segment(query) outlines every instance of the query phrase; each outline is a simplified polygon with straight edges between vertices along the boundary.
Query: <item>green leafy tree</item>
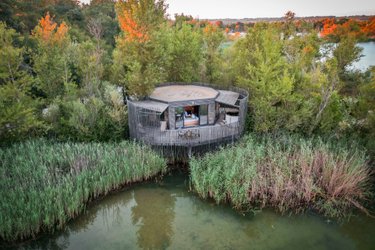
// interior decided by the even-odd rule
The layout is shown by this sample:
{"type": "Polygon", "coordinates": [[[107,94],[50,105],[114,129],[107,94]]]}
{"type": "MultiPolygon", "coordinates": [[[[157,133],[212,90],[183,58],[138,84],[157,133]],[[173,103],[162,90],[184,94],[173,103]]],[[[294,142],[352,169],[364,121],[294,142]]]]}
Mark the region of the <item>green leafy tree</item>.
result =
{"type": "Polygon", "coordinates": [[[40,132],[44,125],[38,118],[37,111],[38,101],[30,96],[30,90],[33,83],[33,79],[22,67],[24,49],[15,47],[13,44],[16,39],[20,39],[19,35],[12,29],[8,29],[4,23],[0,22],[0,141],[3,143],[7,143],[34,135],[40,132]]]}
{"type": "Polygon", "coordinates": [[[238,56],[235,62],[236,72],[244,72],[238,75],[237,84],[249,90],[250,95],[249,102],[252,113],[252,119],[254,123],[254,129],[259,132],[276,131],[280,129],[287,129],[293,131],[297,130],[305,123],[307,118],[311,115],[311,111],[303,105],[303,96],[295,91],[296,81],[283,54],[283,43],[276,29],[270,27],[266,29],[258,27],[248,33],[247,37],[236,45],[236,52],[238,56]]]}
{"type": "Polygon", "coordinates": [[[372,67],[369,72],[371,73],[371,79],[362,83],[359,87],[358,100],[357,106],[353,113],[356,118],[356,125],[353,132],[357,134],[359,133],[359,137],[362,138],[363,142],[369,151],[372,159],[375,159],[375,140],[374,142],[375,134],[375,67],[372,67]]]}
{"type": "Polygon", "coordinates": [[[185,82],[189,82],[198,81],[201,76],[203,55],[203,51],[202,47],[203,43],[202,37],[200,33],[189,25],[184,23],[179,27],[175,27],[170,31],[172,32],[170,40],[170,49],[169,53],[170,57],[170,62],[168,70],[167,68],[168,76],[168,81],[185,82]]]}
{"type": "Polygon", "coordinates": [[[82,11],[83,13],[86,25],[85,29],[92,35],[91,29],[92,25],[91,24],[93,20],[97,24],[101,25],[101,37],[109,47],[109,52],[111,53],[116,44],[114,39],[120,34],[120,29],[118,23],[116,19],[115,5],[115,1],[109,0],[99,0],[101,1],[95,0],[97,1],[91,1],[90,5],[84,6],[82,11]]]}
{"type": "Polygon", "coordinates": [[[77,44],[71,45],[68,52],[68,56],[75,59],[72,66],[76,69],[76,74],[80,83],[64,83],[64,93],[55,98],[47,108],[45,113],[44,118],[51,126],[50,135],[57,137],[63,140],[68,138],[80,141],[102,141],[122,139],[126,136],[127,127],[126,108],[124,104],[123,95],[121,91],[114,86],[103,80],[104,67],[103,62],[104,51],[100,48],[100,42],[90,40],[77,44]]]}
{"type": "Polygon", "coordinates": [[[294,72],[296,77],[300,80],[302,76],[315,68],[317,63],[315,62],[319,61],[321,55],[320,55],[319,51],[321,44],[321,42],[318,37],[315,31],[310,32],[302,36],[296,36],[291,39],[284,41],[283,49],[283,53],[291,67],[295,68],[294,72]]]}
{"type": "Polygon", "coordinates": [[[216,83],[223,78],[222,75],[223,72],[222,67],[223,61],[222,52],[220,48],[221,43],[223,42],[225,38],[222,30],[216,25],[208,25],[203,29],[204,50],[205,72],[204,82],[216,83]]]}
{"type": "Polygon", "coordinates": [[[19,27],[18,20],[15,20],[16,15],[15,14],[17,6],[16,5],[13,0],[4,0],[0,2],[0,20],[8,25],[8,27],[12,27],[12,28],[16,29],[19,27]]]}
{"type": "Polygon", "coordinates": [[[88,86],[93,82],[103,80],[104,71],[103,58],[105,55],[105,51],[91,41],[86,41],[76,45],[70,50],[71,56],[74,56],[76,68],[78,69],[78,74],[80,78],[82,86],[88,86]]]}
{"type": "Polygon", "coordinates": [[[355,62],[359,60],[361,55],[362,50],[360,47],[356,46],[356,41],[354,37],[348,36],[344,36],[346,37],[341,37],[341,39],[337,46],[334,50],[333,54],[337,61],[337,65],[339,72],[339,74],[343,74],[347,71],[347,67],[351,65],[355,62]]]}

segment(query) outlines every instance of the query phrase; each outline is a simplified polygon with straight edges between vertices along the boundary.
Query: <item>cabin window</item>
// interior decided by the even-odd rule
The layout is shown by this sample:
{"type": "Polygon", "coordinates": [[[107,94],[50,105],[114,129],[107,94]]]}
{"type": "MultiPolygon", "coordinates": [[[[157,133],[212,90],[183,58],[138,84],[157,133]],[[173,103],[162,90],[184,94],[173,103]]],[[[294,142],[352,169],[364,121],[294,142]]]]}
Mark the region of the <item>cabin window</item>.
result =
{"type": "Polygon", "coordinates": [[[207,124],[207,109],[207,105],[202,105],[206,107],[202,109],[206,109],[203,113],[205,117],[204,119],[204,123],[202,124],[200,122],[200,106],[192,106],[176,107],[175,109],[175,113],[176,117],[175,122],[176,129],[180,128],[189,127],[199,126],[199,125],[207,124]]]}
{"type": "Polygon", "coordinates": [[[199,113],[200,125],[207,125],[208,123],[208,105],[206,104],[204,105],[200,105],[199,108],[199,113]]]}
{"type": "Polygon", "coordinates": [[[199,126],[208,125],[209,121],[208,116],[208,104],[204,104],[202,105],[178,107],[175,108],[175,128],[177,129],[182,128],[199,126]]]}
{"type": "Polygon", "coordinates": [[[184,123],[184,127],[190,127],[199,126],[199,106],[185,106],[184,109],[184,117],[183,115],[184,123]]]}

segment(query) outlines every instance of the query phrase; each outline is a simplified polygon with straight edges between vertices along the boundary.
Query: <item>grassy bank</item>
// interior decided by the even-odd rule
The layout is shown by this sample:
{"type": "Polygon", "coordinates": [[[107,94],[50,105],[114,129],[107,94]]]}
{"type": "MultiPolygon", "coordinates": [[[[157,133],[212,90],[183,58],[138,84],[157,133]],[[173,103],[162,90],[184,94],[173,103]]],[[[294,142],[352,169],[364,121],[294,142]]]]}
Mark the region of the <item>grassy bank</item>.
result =
{"type": "Polygon", "coordinates": [[[348,216],[353,207],[366,211],[362,206],[370,198],[370,169],[366,164],[365,153],[357,149],[331,142],[323,142],[320,138],[306,139],[296,136],[259,136],[247,135],[240,143],[235,146],[223,148],[218,152],[208,154],[202,159],[192,159],[191,164],[191,183],[200,196],[213,198],[218,203],[230,201],[237,209],[254,209],[266,207],[273,207],[282,212],[302,212],[307,209],[312,209],[330,217],[342,218],[348,216]]]}
{"type": "Polygon", "coordinates": [[[166,161],[147,147],[131,142],[124,142],[115,144],[91,143],[86,144],[72,143],[53,143],[42,140],[37,140],[18,144],[6,149],[0,149],[0,238],[7,241],[17,240],[32,236],[41,231],[51,230],[62,227],[67,221],[81,212],[89,200],[106,193],[123,185],[150,178],[158,173],[166,171],[166,161]]]}

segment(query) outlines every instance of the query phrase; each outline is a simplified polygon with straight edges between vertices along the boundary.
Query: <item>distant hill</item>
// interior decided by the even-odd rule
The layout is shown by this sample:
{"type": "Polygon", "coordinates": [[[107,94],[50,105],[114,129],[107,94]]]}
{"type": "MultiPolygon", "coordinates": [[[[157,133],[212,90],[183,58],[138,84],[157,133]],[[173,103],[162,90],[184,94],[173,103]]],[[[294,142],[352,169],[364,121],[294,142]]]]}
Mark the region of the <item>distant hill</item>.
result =
{"type": "MultiPolygon", "coordinates": [[[[240,22],[244,23],[269,22],[276,22],[285,21],[284,17],[274,17],[276,18],[268,17],[263,17],[261,18],[250,18],[234,19],[230,18],[210,19],[202,19],[200,20],[205,20],[213,22],[218,21],[222,21],[224,25],[240,22]]],[[[370,19],[371,17],[375,17],[374,15],[355,15],[353,16],[319,16],[299,17],[295,17],[295,21],[296,20],[317,21],[322,19],[329,18],[348,18],[366,21],[370,19]]]]}

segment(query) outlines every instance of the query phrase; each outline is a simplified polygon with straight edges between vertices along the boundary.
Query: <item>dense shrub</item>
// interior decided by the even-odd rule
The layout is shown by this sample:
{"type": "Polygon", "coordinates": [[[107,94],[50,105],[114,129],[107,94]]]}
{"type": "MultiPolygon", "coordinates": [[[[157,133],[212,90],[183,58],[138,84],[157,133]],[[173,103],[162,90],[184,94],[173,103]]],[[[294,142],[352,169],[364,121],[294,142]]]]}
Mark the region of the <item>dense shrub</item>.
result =
{"type": "Polygon", "coordinates": [[[354,206],[366,212],[363,205],[369,197],[370,183],[370,169],[366,164],[366,158],[363,152],[355,148],[349,148],[336,143],[326,142],[319,138],[313,139],[306,139],[296,136],[257,136],[247,135],[238,145],[224,148],[218,152],[208,154],[202,159],[192,159],[191,164],[191,182],[196,191],[204,198],[211,197],[218,203],[229,201],[237,208],[254,208],[273,207],[283,213],[288,211],[301,212],[310,208],[330,217],[336,217],[340,218],[348,216],[350,211],[354,206]]]}
{"type": "Polygon", "coordinates": [[[68,139],[78,141],[96,141],[123,140],[127,134],[127,110],[120,90],[106,82],[95,82],[90,85],[90,89],[86,87],[80,90],[73,87],[71,91],[70,95],[55,99],[44,111],[44,119],[46,123],[50,125],[49,135],[64,140],[68,139]],[[89,95],[88,92],[94,92],[89,95]]]}

